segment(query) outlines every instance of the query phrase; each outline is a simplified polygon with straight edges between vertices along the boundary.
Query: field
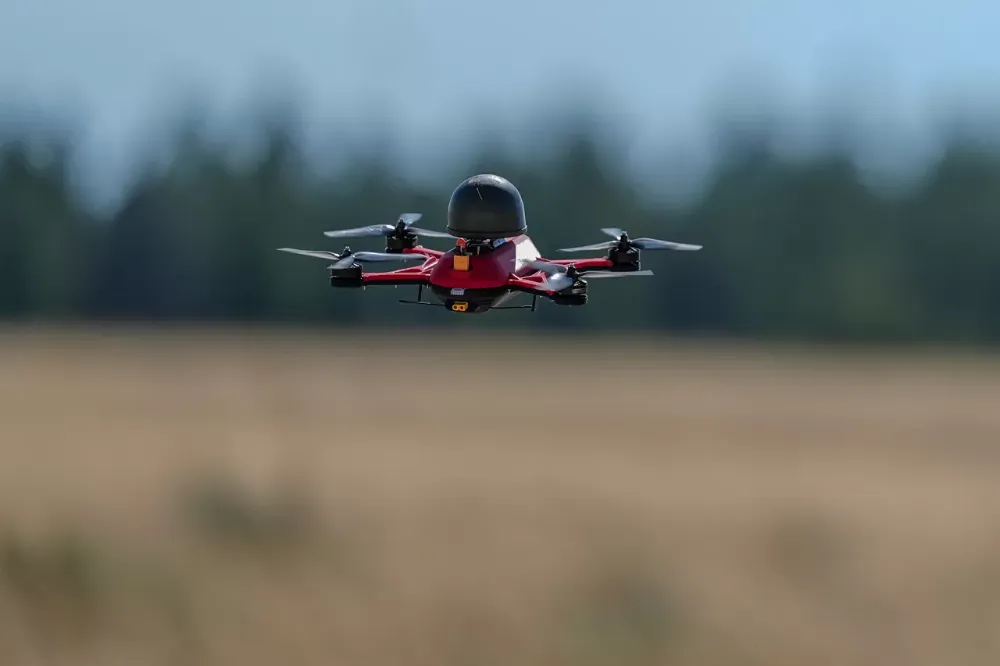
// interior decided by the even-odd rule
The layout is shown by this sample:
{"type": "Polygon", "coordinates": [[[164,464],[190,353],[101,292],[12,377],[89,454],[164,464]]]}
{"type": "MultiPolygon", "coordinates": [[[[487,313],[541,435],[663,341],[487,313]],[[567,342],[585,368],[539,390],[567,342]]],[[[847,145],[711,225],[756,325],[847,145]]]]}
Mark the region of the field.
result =
{"type": "Polygon", "coordinates": [[[534,665],[867,666],[1000,664],[1000,364],[996,360],[935,354],[762,349],[611,339],[557,345],[553,340],[487,338],[460,332],[450,348],[428,336],[356,338],[295,334],[11,330],[0,335],[0,649],[4,666],[67,665],[525,666],[534,665]]]}

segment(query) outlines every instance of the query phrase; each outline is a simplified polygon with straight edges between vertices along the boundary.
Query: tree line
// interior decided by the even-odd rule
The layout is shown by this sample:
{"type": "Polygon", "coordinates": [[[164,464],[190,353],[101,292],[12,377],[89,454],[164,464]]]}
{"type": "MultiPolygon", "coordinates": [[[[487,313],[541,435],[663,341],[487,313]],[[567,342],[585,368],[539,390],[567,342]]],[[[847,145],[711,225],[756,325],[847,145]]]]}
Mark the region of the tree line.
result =
{"type": "MultiPolygon", "coordinates": [[[[683,207],[659,203],[602,149],[602,138],[591,131],[565,131],[555,153],[512,155],[485,144],[478,158],[427,186],[408,181],[391,158],[363,154],[336,175],[322,176],[307,166],[291,129],[272,123],[260,128],[264,149],[255,160],[233,160],[231,147],[195,132],[179,135],[170,162],[141,170],[119,207],[104,215],[88,210],[74,186],[72,142],[7,131],[0,136],[0,316],[5,320],[98,320],[287,322],[336,326],[549,327],[568,331],[621,329],[808,340],[931,341],[984,344],[1000,341],[1000,155],[965,137],[953,139],[917,184],[891,196],[866,186],[848,151],[834,148],[810,158],[791,159],[768,149],[767,135],[731,137],[701,196],[683,207]],[[631,233],[704,244],[699,253],[646,253],[643,264],[657,273],[653,278],[594,282],[587,308],[561,308],[542,302],[534,315],[515,311],[465,318],[395,302],[414,295],[401,289],[335,290],[329,286],[324,263],[277,252],[279,245],[339,250],[320,233],[327,229],[393,221],[401,211],[424,212],[423,225],[444,228],[444,211],[450,191],[463,177],[486,170],[510,177],[525,197],[530,232],[542,251],[603,240],[598,228],[618,225],[631,233]]],[[[352,248],[379,249],[377,240],[357,240],[352,248]]]]}

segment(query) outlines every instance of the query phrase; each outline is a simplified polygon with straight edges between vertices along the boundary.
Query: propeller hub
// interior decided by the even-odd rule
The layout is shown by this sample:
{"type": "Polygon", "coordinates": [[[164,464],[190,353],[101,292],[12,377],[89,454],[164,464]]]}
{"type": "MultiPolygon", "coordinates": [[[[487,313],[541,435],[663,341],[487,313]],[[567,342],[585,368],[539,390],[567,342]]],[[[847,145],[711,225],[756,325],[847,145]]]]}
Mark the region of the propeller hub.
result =
{"type": "Polygon", "coordinates": [[[417,235],[409,226],[404,218],[400,218],[392,233],[393,236],[402,239],[412,238],[417,235]]]}

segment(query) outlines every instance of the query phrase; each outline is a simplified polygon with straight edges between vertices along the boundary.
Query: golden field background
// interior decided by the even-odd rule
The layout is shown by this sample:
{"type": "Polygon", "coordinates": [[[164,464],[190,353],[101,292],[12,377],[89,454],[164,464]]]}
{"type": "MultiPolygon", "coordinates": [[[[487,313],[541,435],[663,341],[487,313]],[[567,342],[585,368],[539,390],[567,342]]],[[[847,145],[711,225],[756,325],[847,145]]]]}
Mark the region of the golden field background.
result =
{"type": "Polygon", "coordinates": [[[36,329],[8,330],[0,335],[0,659],[4,666],[51,664],[421,666],[697,664],[707,666],[1000,664],[1000,364],[995,359],[925,352],[826,351],[603,339],[516,338],[463,333],[358,336],[175,331],[155,333],[36,329]]]}

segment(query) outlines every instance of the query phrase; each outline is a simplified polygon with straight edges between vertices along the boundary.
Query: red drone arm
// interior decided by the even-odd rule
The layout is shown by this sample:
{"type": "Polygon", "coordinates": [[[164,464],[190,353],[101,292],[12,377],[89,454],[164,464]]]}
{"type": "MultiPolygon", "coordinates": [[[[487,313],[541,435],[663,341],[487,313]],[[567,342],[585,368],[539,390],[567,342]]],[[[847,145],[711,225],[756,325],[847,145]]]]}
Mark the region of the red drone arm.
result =
{"type": "MultiPolygon", "coordinates": [[[[507,286],[517,289],[541,293],[551,293],[552,290],[543,287],[547,277],[544,273],[538,272],[525,277],[511,276],[507,286]]],[[[571,264],[579,271],[607,270],[615,265],[609,258],[594,258],[578,260],[552,260],[540,258],[540,260],[548,263],[567,266],[571,264]]],[[[586,274],[581,277],[586,278],[586,274]]]]}
{"type": "Polygon", "coordinates": [[[550,259],[540,258],[540,260],[549,263],[568,266],[573,264],[579,271],[592,270],[607,270],[612,268],[616,265],[610,259],[606,258],[568,259],[550,259]]]}
{"type": "Polygon", "coordinates": [[[382,285],[386,286],[397,285],[428,284],[430,269],[444,253],[419,246],[414,248],[402,250],[402,254],[419,254],[425,257],[425,262],[418,266],[408,266],[392,271],[365,273],[361,276],[362,284],[382,285]]]}

